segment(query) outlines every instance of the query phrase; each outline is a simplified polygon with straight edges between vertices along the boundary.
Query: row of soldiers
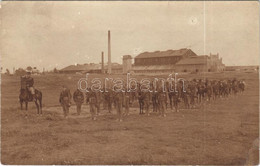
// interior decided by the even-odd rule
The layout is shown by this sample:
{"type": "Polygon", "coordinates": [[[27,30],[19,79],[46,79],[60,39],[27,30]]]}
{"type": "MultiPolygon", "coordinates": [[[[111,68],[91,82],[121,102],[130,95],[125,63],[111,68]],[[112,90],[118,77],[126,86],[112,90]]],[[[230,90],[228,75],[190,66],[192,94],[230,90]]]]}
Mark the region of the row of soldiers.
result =
{"type": "MultiPolygon", "coordinates": [[[[245,82],[242,80],[238,80],[234,78],[233,80],[207,80],[209,79],[203,80],[202,79],[196,80],[196,79],[189,81],[181,82],[177,84],[178,88],[176,89],[180,89],[177,93],[175,92],[171,92],[169,93],[169,97],[174,99],[175,98],[174,102],[175,101],[174,105],[176,110],[178,110],[178,102],[183,101],[185,108],[189,109],[190,108],[195,108],[197,104],[198,105],[205,102],[209,102],[213,100],[217,100],[219,98],[226,98],[232,94],[237,95],[237,93],[242,93],[245,89],[245,82]]],[[[170,104],[170,105],[172,109],[172,104],[170,104]]]]}
{"type": "MultiPolygon", "coordinates": [[[[103,109],[108,110],[109,113],[111,113],[113,105],[117,111],[117,121],[122,121],[123,116],[129,115],[129,110],[132,105],[137,101],[139,106],[139,114],[145,114],[149,117],[151,105],[153,112],[157,112],[159,116],[166,117],[166,111],[168,106],[170,109],[179,112],[179,105],[183,102],[185,109],[195,108],[202,103],[206,102],[210,102],[212,100],[216,100],[219,98],[226,98],[233,94],[242,93],[245,88],[245,82],[242,80],[212,80],[192,79],[194,80],[187,81],[179,80],[178,82],[171,84],[166,81],[165,86],[160,86],[160,84],[156,87],[151,84],[150,85],[149,91],[144,91],[140,89],[141,85],[137,84],[135,91],[127,92],[129,91],[121,92],[123,91],[116,92],[110,88],[103,92],[97,91],[92,91],[89,89],[85,96],[86,96],[86,102],[89,106],[93,121],[94,119],[95,121],[101,110],[101,105],[103,105],[103,109]]],[[[64,88],[60,95],[60,102],[63,108],[64,116],[67,117],[71,99],[72,97],[77,107],[77,112],[79,116],[81,112],[81,107],[84,102],[84,93],[78,89],[73,93],[73,97],[70,93],[70,90],[64,86],[64,88]]]]}
{"type": "MultiPolygon", "coordinates": [[[[121,121],[122,121],[123,111],[123,106],[125,109],[125,115],[129,115],[130,99],[129,95],[124,93],[125,92],[116,92],[111,89],[107,89],[109,90],[103,92],[103,93],[99,91],[93,91],[89,89],[89,90],[86,94],[86,103],[89,104],[90,111],[92,118],[92,120],[96,120],[97,115],[100,115],[101,105],[103,102],[103,109],[107,109],[111,114],[112,110],[112,105],[114,105],[117,111],[118,119],[116,120],[121,121]]],[[[81,113],[81,107],[84,102],[84,93],[82,92],[78,89],[74,92],[72,96],[69,89],[65,86],[63,86],[63,89],[60,95],[59,101],[62,106],[65,118],[67,118],[69,111],[69,110],[71,103],[71,101],[72,97],[74,101],[76,105],[77,110],[77,114],[80,115],[81,113]]]]}

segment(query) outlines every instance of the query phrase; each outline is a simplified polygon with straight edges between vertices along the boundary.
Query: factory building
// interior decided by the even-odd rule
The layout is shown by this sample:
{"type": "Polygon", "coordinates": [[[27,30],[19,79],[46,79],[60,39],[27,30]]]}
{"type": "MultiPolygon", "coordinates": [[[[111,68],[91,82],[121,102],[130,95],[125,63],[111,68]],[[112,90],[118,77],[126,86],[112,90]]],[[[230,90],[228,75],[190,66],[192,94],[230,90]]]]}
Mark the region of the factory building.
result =
{"type": "Polygon", "coordinates": [[[221,57],[220,59],[218,54],[214,55],[213,54],[207,55],[203,55],[199,56],[190,49],[184,48],[185,49],[173,50],[164,51],[146,52],[142,53],[138,55],[134,58],[134,64],[132,68],[135,74],[136,73],[161,73],[184,72],[216,72],[223,71],[225,67],[226,66],[222,63],[222,59],[221,57]]]}
{"type": "Polygon", "coordinates": [[[184,58],[187,58],[193,56],[197,56],[192,50],[188,49],[181,49],[179,50],[170,50],[164,51],[146,52],[142,53],[138,55],[134,58],[134,64],[135,66],[160,65],[171,65],[176,63],[180,60],[184,58]]]}

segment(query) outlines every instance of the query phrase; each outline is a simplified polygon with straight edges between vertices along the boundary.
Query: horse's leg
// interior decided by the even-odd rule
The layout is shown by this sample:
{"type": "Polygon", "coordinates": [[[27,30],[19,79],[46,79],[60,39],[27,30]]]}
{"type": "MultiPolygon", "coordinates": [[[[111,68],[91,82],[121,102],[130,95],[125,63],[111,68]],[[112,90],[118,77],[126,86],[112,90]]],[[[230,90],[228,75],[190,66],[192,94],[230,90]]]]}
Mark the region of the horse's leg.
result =
{"type": "Polygon", "coordinates": [[[23,101],[20,100],[21,111],[22,109],[23,111],[23,101]]]}
{"type": "Polygon", "coordinates": [[[178,107],[178,98],[179,97],[175,96],[174,103],[175,111],[178,112],[179,112],[178,107]]]}
{"type": "Polygon", "coordinates": [[[141,114],[141,106],[142,108],[141,103],[139,99],[139,105],[140,111],[139,109],[139,114],[141,114]]]}
{"type": "Polygon", "coordinates": [[[28,107],[28,103],[29,102],[25,101],[26,109],[26,115],[25,115],[27,119],[28,107]]]}
{"type": "Polygon", "coordinates": [[[143,109],[144,111],[144,101],[142,101],[142,114],[144,114],[143,109]]]}
{"type": "Polygon", "coordinates": [[[171,95],[169,99],[170,101],[170,105],[172,111],[173,109],[173,96],[171,95]]]}
{"type": "Polygon", "coordinates": [[[37,109],[37,114],[39,114],[39,105],[37,99],[35,102],[37,109]]]}
{"type": "Polygon", "coordinates": [[[26,112],[28,109],[28,102],[26,101],[25,103],[26,107],[26,112]]]}
{"type": "Polygon", "coordinates": [[[40,109],[40,114],[42,114],[42,98],[39,99],[40,109]]]}

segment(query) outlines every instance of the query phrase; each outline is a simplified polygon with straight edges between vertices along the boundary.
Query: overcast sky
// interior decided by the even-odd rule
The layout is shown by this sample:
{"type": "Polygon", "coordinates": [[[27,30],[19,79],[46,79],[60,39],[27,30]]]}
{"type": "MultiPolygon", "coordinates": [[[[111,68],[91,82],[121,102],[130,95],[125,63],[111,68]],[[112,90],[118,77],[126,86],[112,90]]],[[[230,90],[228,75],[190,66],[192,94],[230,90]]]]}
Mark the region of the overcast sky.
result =
{"type": "Polygon", "coordinates": [[[74,2],[49,2],[11,2],[2,2],[1,9],[1,64],[4,68],[35,66],[41,70],[44,66],[46,69],[61,68],[76,63],[80,64],[93,62],[97,63],[101,62],[101,50],[105,53],[105,61],[107,61],[107,31],[111,29],[112,61],[122,63],[122,55],[130,55],[135,56],[139,53],[147,51],[167,50],[172,49],[189,48],[199,55],[203,55],[211,53],[219,53],[226,65],[259,65],[259,15],[258,2],[204,2],[200,1],[194,2],[135,2],[120,2],[116,1],[112,2],[74,2]]]}

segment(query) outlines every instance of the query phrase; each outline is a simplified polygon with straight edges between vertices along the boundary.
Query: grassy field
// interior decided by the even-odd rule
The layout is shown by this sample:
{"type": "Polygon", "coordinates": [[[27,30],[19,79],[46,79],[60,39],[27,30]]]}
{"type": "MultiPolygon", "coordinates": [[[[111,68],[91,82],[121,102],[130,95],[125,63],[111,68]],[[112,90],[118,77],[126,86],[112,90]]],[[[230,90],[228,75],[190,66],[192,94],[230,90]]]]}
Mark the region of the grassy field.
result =
{"type": "MultiPolygon", "coordinates": [[[[178,113],[167,110],[167,118],[162,118],[153,113],[150,117],[137,115],[137,109],[132,108],[129,117],[125,118],[123,122],[116,122],[115,109],[112,114],[108,114],[105,109],[95,122],[90,120],[89,113],[89,109],[87,105],[83,105],[83,112],[81,116],[76,116],[75,106],[72,106],[69,119],[62,118],[62,111],[58,102],[62,84],[68,85],[73,92],[76,88],[78,79],[85,76],[79,75],[51,74],[34,76],[36,88],[43,92],[43,116],[37,116],[35,107],[33,103],[29,103],[28,118],[25,118],[25,111],[20,111],[18,99],[20,84],[20,78],[16,76],[10,76],[2,75],[1,82],[1,160],[2,164],[95,164],[226,164],[239,165],[254,161],[254,165],[258,163],[258,150],[257,143],[259,131],[259,80],[258,73],[224,72],[226,73],[210,73],[198,75],[192,74],[181,75],[179,76],[187,79],[198,78],[215,78],[219,79],[232,78],[245,79],[247,86],[244,95],[232,96],[225,100],[219,100],[210,104],[204,104],[199,109],[187,110],[182,110],[178,113]]],[[[90,79],[94,77],[105,77],[98,75],[90,75],[90,79]]],[[[113,78],[122,77],[118,75],[112,75],[113,78]]],[[[145,76],[134,76],[142,79],[145,76]]]]}

